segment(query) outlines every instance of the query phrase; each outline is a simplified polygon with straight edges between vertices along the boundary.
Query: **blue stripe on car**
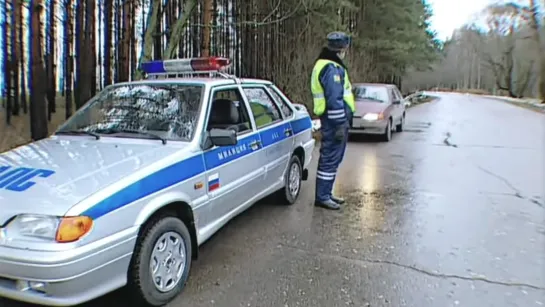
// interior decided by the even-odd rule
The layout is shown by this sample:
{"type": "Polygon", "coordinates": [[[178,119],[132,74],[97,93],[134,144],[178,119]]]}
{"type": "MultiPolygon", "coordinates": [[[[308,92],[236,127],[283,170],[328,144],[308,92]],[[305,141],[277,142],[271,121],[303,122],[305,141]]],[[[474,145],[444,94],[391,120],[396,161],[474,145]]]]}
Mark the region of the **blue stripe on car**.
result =
{"type": "Polygon", "coordinates": [[[259,133],[263,147],[265,147],[270,146],[287,138],[289,137],[287,135],[286,137],[286,132],[290,127],[290,123],[284,123],[284,124],[276,126],[276,127],[268,129],[259,133]]]}
{"type": "Polygon", "coordinates": [[[197,155],[169,166],[145,177],[115,193],[96,204],[82,214],[95,219],[135,201],[150,195],[156,192],[169,187],[179,182],[195,176],[205,171],[202,155],[197,155]]]}
{"type": "Polygon", "coordinates": [[[291,124],[293,131],[294,135],[298,134],[302,132],[312,128],[312,121],[310,117],[306,117],[304,118],[292,121],[291,124]]]}
{"type": "Polygon", "coordinates": [[[294,135],[298,134],[312,128],[312,123],[310,117],[306,117],[256,133],[240,140],[238,144],[233,146],[220,147],[202,154],[197,155],[171,165],[155,172],[120,190],[94,205],[83,213],[83,215],[96,219],[113,211],[152,194],[198,175],[204,172],[245,156],[257,150],[269,146],[286,139],[285,130],[291,126],[294,135]],[[251,143],[260,139],[263,145],[257,149],[253,149],[251,143]]]}

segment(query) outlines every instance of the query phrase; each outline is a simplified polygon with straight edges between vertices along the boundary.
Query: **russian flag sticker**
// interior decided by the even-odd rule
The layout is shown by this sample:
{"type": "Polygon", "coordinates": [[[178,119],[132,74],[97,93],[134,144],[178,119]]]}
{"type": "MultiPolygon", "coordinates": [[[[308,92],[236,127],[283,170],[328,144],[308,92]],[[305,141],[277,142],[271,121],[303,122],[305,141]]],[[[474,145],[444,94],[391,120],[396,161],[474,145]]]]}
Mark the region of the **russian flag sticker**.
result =
{"type": "Polygon", "coordinates": [[[219,174],[217,173],[213,173],[215,174],[211,174],[208,178],[208,190],[211,191],[215,190],[220,187],[219,174]]]}

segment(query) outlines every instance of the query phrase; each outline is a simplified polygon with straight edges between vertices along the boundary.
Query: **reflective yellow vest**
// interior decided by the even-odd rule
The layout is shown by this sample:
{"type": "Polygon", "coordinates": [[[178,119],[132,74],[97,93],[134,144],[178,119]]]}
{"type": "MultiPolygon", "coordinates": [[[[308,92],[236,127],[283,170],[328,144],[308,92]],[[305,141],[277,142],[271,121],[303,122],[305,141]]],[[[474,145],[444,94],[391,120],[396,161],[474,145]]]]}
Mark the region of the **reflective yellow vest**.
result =
{"type": "MultiPolygon", "coordinates": [[[[326,100],[324,94],[324,90],[320,82],[319,77],[322,70],[326,65],[331,64],[335,65],[337,67],[343,67],[337,63],[333,61],[323,59],[319,59],[314,66],[311,78],[311,89],[313,96],[314,108],[314,112],[317,116],[321,116],[326,110],[326,100]]],[[[344,69],[344,93],[343,97],[345,102],[351,110],[353,112],[355,112],[355,105],[353,93],[351,84],[349,80],[348,74],[346,69],[344,69]]]]}

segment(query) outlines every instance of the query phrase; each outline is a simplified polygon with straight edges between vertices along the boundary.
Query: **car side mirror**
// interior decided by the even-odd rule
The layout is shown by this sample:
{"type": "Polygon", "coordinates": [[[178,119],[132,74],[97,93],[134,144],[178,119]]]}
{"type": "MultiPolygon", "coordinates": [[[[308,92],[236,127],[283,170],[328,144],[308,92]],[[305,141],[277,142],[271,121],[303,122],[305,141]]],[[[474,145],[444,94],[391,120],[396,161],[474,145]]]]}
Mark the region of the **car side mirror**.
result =
{"type": "Polygon", "coordinates": [[[236,145],[238,141],[237,139],[237,135],[235,131],[231,129],[221,129],[213,128],[208,132],[208,136],[204,147],[207,149],[214,146],[229,146],[236,145]]]}
{"type": "Polygon", "coordinates": [[[401,100],[394,100],[393,103],[395,105],[400,105],[401,104],[401,100]]]}

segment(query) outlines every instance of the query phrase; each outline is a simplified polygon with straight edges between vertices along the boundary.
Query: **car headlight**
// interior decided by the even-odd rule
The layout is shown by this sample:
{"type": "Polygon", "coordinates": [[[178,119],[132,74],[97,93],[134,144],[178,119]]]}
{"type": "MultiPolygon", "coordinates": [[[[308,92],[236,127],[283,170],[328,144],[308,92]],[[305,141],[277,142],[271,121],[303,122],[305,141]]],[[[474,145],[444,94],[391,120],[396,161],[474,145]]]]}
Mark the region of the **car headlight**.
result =
{"type": "Polygon", "coordinates": [[[363,119],[371,121],[378,120],[379,118],[379,114],[375,113],[368,113],[363,116],[363,119]]]}
{"type": "Polygon", "coordinates": [[[35,238],[56,241],[60,243],[66,243],[75,241],[79,239],[90,231],[93,224],[93,220],[87,216],[66,217],[62,217],[28,214],[24,214],[16,217],[9,223],[5,229],[5,236],[7,239],[28,238],[35,238]]]}

